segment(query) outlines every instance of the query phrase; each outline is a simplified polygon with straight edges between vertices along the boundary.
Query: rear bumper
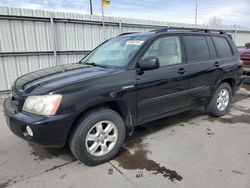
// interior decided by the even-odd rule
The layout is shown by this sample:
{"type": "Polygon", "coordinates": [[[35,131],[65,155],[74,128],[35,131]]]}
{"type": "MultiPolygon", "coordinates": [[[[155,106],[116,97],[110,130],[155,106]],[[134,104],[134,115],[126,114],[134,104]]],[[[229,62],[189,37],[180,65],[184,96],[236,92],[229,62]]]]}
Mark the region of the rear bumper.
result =
{"type": "Polygon", "coordinates": [[[249,84],[250,82],[250,76],[245,75],[243,79],[243,81],[245,84],[249,84]]]}
{"type": "Polygon", "coordinates": [[[244,64],[243,67],[243,71],[247,73],[250,73],[250,65],[246,64],[248,65],[244,64]]]}
{"type": "Polygon", "coordinates": [[[69,131],[73,122],[75,118],[73,114],[66,114],[51,116],[42,116],[21,112],[15,112],[13,108],[9,97],[4,102],[4,114],[8,125],[11,131],[16,135],[28,141],[42,145],[53,147],[61,147],[65,145],[69,131]],[[28,135],[27,136],[26,127],[28,124],[31,128],[34,134],[32,137],[28,135]]]}

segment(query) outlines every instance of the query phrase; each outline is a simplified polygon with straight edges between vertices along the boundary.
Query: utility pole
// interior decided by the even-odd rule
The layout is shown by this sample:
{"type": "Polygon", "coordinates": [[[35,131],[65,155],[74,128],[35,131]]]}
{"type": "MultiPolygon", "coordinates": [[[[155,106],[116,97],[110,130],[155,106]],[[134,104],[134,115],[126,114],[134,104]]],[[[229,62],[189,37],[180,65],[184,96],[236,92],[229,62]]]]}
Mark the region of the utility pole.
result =
{"type": "Polygon", "coordinates": [[[90,0],[90,14],[93,15],[92,2],[92,0],[90,0]]]}
{"type": "Polygon", "coordinates": [[[103,30],[105,26],[104,21],[104,9],[103,0],[101,0],[101,6],[102,10],[101,8],[102,12],[102,18],[103,30]]]}
{"type": "Polygon", "coordinates": [[[104,38],[106,41],[106,34],[105,27],[105,23],[104,18],[105,20],[104,15],[104,5],[103,0],[101,0],[102,16],[102,20],[103,32],[104,38]]]}
{"type": "Polygon", "coordinates": [[[195,16],[195,27],[197,24],[197,14],[198,8],[198,4],[196,3],[195,16]]]}

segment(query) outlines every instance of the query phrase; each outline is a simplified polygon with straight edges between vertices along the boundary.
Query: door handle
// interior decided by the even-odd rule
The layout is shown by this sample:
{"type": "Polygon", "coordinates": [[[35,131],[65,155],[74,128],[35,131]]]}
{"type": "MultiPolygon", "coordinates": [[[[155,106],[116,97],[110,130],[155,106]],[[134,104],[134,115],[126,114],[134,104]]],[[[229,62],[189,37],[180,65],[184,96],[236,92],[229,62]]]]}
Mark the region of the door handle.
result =
{"type": "Polygon", "coordinates": [[[219,62],[215,62],[214,65],[215,67],[219,67],[220,65],[220,63],[219,62]]]}
{"type": "Polygon", "coordinates": [[[180,74],[183,74],[188,71],[184,68],[180,68],[177,72],[180,74]]]}

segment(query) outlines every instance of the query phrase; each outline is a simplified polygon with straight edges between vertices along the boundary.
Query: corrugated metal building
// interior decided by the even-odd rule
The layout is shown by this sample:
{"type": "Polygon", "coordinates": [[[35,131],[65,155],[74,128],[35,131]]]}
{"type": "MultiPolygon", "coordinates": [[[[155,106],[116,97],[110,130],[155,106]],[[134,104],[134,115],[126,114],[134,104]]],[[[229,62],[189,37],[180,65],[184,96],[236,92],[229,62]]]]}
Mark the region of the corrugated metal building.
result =
{"type": "MultiPolygon", "coordinates": [[[[11,85],[16,78],[24,74],[37,70],[57,65],[71,63],[79,61],[88,52],[106,39],[117,35],[124,32],[139,31],[147,31],[165,26],[184,27],[190,28],[195,26],[191,24],[170,23],[161,21],[143,20],[127,18],[105,17],[105,30],[103,30],[102,16],[77,14],[71,13],[53,12],[38,10],[22,9],[16,8],[0,7],[0,93],[9,90],[11,85]]],[[[250,41],[250,30],[237,30],[234,28],[225,27],[221,28],[212,28],[217,29],[225,30],[230,33],[238,46],[243,46],[245,42],[250,41]]],[[[206,26],[196,26],[203,29],[206,26]]]]}

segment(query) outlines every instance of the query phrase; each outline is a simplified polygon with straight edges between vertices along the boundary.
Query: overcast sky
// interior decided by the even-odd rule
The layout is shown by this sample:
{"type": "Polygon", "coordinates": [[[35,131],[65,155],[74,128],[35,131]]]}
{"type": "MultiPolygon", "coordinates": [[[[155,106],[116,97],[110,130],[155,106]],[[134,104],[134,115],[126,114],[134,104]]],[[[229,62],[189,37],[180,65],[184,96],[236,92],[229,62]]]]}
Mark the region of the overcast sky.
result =
{"type": "MultiPolygon", "coordinates": [[[[214,16],[219,17],[224,25],[241,25],[239,26],[250,28],[250,0],[154,0],[111,0],[111,8],[105,8],[105,15],[124,17],[140,18],[145,19],[162,20],[170,22],[194,23],[195,13],[195,4],[198,3],[198,24],[204,24],[208,23],[209,19],[214,16]]],[[[0,0],[0,6],[19,7],[23,8],[42,9],[56,11],[65,11],[89,14],[89,0],[0,0]]],[[[93,10],[94,14],[101,15],[101,0],[93,0],[93,10]]]]}

